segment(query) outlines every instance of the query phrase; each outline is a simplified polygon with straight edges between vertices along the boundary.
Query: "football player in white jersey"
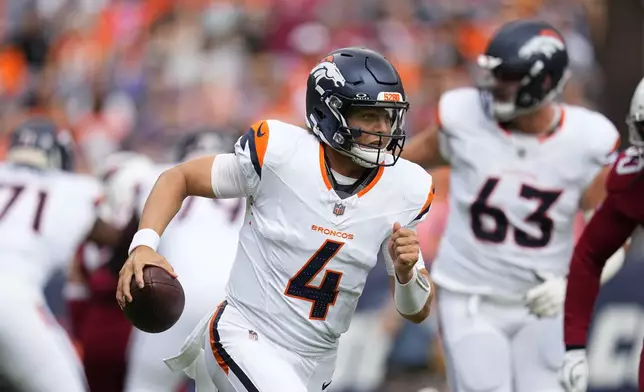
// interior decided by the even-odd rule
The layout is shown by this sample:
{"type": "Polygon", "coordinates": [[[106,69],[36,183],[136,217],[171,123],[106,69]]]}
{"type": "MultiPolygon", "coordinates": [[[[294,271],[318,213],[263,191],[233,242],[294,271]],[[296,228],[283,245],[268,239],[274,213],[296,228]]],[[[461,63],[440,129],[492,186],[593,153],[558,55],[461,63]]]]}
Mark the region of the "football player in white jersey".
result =
{"type": "Polygon", "coordinates": [[[484,75],[478,88],[460,88],[443,93],[438,106],[438,128],[421,133],[405,148],[404,157],[425,166],[451,165],[450,212],[447,225],[432,272],[432,277],[438,286],[438,308],[450,382],[454,391],[541,391],[558,389],[557,372],[563,357],[562,312],[569,262],[573,247],[573,221],[579,210],[591,211],[603,197],[607,166],[614,158],[619,136],[613,124],[600,114],[584,108],[556,103],[555,98],[564,86],[568,72],[568,53],[560,33],[545,22],[520,20],[501,26],[477,61],[484,75]]]}
{"type": "MultiPolygon", "coordinates": [[[[174,392],[186,381],[185,374],[172,371],[163,363],[164,359],[178,353],[185,339],[203,317],[225,299],[225,288],[236,253],[239,234],[245,216],[245,202],[243,198],[221,200],[196,197],[187,197],[181,209],[166,229],[158,253],[171,262],[184,288],[186,299],[185,308],[178,322],[169,330],[159,334],[149,334],[136,329],[132,333],[129,348],[129,358],[125,386],[125,392],[174,392]]],[[[178,145],[177,163],[209,154],[224,154],[231,151],[235,141],[217,132],[206,130],[187,135],[178,145]]],[[[163,165],[150,174],[142,184],[140,204],[141,208],[158,177],[169,165],[163,165]]]]}
{"type": "Polygon", "coordinates": [[[44,118],[37,118],[22,124],[13,133],[7,161],[0,166],[0,268],[0,292],[5,300],[0,302],[0,373],[19,391],[68,392],[80,392],[86,389],[81,367],[73,347],[66,334],[49,311],[45,302],[43,289],[52,272],[71,261],[78,246],[85,238],[105,244],[113,244],[118,241],[120,233],[96,218],[96,205],[102,194],[100,184],[91,177],[65,172],[71,169],[72,162],[68,144],[57,134],[56,125],[44,118]]]}
{"type": "Polygon", "coordinates": [[[226,289],[226,300],[194,330],[179,356],[165,361],[172,369],[184,369],[196,379],[198,391],[213,391],[212,381],[220,391],[305,392],[325,390],[331,382],[339,336],[347,329],[368,274],[380,251],[386,259],[397,309],[405,317],[417,323],[428,317],[432,290],[418,247],[415,226],[425,218],[434,195],[433,181],[424,169],[399,157],[405,139],[404,118],[409,105],[398,73],[385,57],[368,49],[348,48],[333,51],[313,68],[308,78],[306,104],[308,129],[273,120],[257,122],[235,145],[235,154],[221,154],[190,161],[163,172],[146,202],[141,223],[131,245],[132,252],[122,271],[116,298],[121,304],[132,299],[128,288],[133,276],[140,284],[143,265],[158,265],[173,273],[171,265],[155,252],[159,238],[187,195],[221,198],[247,197],[248,206],[236,257],[226,289]]]}

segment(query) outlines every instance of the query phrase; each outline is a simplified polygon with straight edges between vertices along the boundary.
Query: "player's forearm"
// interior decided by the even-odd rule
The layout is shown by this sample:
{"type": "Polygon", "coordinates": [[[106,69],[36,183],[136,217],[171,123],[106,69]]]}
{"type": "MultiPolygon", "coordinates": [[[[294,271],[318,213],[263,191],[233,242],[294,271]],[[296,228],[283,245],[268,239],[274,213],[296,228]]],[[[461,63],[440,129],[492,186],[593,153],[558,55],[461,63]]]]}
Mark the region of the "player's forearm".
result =
{"type": "MultiPolygon", "coordinates": [[[[403,284],[395,284],[403,282],[394,280],[392,285],[394,294],[394,298],[398,312],[404,318],[415,323],[421,323],[429,316],[431,305],[435,291],[428,272],[424,268],[417,271],[418,277],[415,273],[413,279],[403,284]],[[417,310],[420,304],[424,304],[417,310]]],[[[393,279],[397,279],[394,275],[393,279]]]]}
{"type": "Polygon", "coordinates": [[[568,350],[584,347],[586,346],[587,333],[594,304],[598,293],[600,283],[601,269],[597,269],[595,264],[586,259],[582,256],[575,256],[571,264],[571,268],[568,280],[567,288],[564,307],[564,342],[568,350]]]}
{"type": "Polygon", "coordinates": [[[593,212],[600,204],[606,196],[606,181],[611,169],[608,167],[601,170],[587,189],[586,189],[582,198],[580,207],[584,213],[593,212]]]}
{"type": "Polygon", "coordinates": [[[422,132],[416,136],[409,142],[405,144],[401,156],[406,159],[415,163],[425,168],[431,168],[447,164],[441,155],[439,147],[438,134],[438,129],[433,128],[422,132]]]}
{"type": "Polygon", "coordinates": [[[207,156],[191,160],[178,165],[167,170],[160,175],[146,200],[140,220],[139,229],[152,229],[160,236],[180,209],[186,196],[215,197],[213,189],[212,176],[213,172],[216,168],[215,163],[216,156],[207,156]]]}
{"type": "Polygon", "coordinates": [[[414,323],[418,324],[422,322],[429,317],[430,313],[431,304],[433,296],[433,294],[431,294],[429,298],[427,300],[422,310],[419,312],[413,315],[403,315],[401,314],[402,317],[414,323]]]}
{"type": "Polygon", "coordinates": [[[152,229],[160,236],[177,213],[181,207],[184,200],[188,195],[186,183],[186,179],[181,170],[176,167],[168,170],[162,173],[157,180],[145,203],[139,224],[139,230],[144,229],[152,229]]]}

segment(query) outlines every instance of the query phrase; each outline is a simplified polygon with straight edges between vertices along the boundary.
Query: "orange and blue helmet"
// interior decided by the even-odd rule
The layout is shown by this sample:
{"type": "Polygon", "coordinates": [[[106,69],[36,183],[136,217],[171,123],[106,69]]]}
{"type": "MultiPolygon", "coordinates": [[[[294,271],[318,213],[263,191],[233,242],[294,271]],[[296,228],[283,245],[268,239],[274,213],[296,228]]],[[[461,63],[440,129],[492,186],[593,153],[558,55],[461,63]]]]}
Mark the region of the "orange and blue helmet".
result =
{"type": "Polygon", "coordinates": [[[567,80],[569,60],[566,44],[560,33],[548,23],[532,20],[518,20],[504,25],[495,32],[484,53],[479,56],[478,64],[483,72],[478,81],[478,86],[482,93],[484,104],[492,116],[499,121],[508,121],[518,116],[532,112],[547,103],[553,101],[562,90],[567,80]]]}

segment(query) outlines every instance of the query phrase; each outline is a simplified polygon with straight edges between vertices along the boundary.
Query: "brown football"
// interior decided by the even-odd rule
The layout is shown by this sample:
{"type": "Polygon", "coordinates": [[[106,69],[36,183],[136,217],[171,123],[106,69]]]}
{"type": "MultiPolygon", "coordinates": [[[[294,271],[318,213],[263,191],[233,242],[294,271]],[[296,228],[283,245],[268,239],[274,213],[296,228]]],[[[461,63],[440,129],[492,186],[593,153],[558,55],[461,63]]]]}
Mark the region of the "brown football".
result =
{"type": "Polygon", "coordinates": [[[126,316],[135,327],[145,332],[152,333],[158,333],[166,331],[176,323],[182,314],[185,303],[184,291],[180,282],[160,267],[152,266],[147,266],[143,268],[144,287],[139,289],[133,277],[130,288],[133,302],[127,304],[123,310],[126,316]]]}

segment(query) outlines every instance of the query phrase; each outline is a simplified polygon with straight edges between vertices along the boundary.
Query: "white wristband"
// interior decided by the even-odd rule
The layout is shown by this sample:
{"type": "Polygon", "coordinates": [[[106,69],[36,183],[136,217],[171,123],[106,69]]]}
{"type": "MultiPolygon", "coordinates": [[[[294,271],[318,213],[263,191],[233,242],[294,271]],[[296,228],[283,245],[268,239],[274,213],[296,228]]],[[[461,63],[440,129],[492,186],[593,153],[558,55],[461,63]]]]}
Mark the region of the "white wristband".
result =
{"type": "Polygon", "coordinates": [[[396,307],[400,314],[407,316],[419,313],[425,305],[431,293],[431,286],[425,277],[418,273],[417,268],[413,267],[413,276],[411,280],[405,284],[401,284],[396,276],[395,279],[395,289],[394,296],[396,307]]]}
{"type": "Polygon", "coordinates": [[[138,231],[136,233],[133,237],[131,244],[128,251],[128,255],[132,253],[133,250],[139,246],[146,246],[156,251],[158,247],[160,240],[160,236],[152,229],[146,228],[138,231]]]}

